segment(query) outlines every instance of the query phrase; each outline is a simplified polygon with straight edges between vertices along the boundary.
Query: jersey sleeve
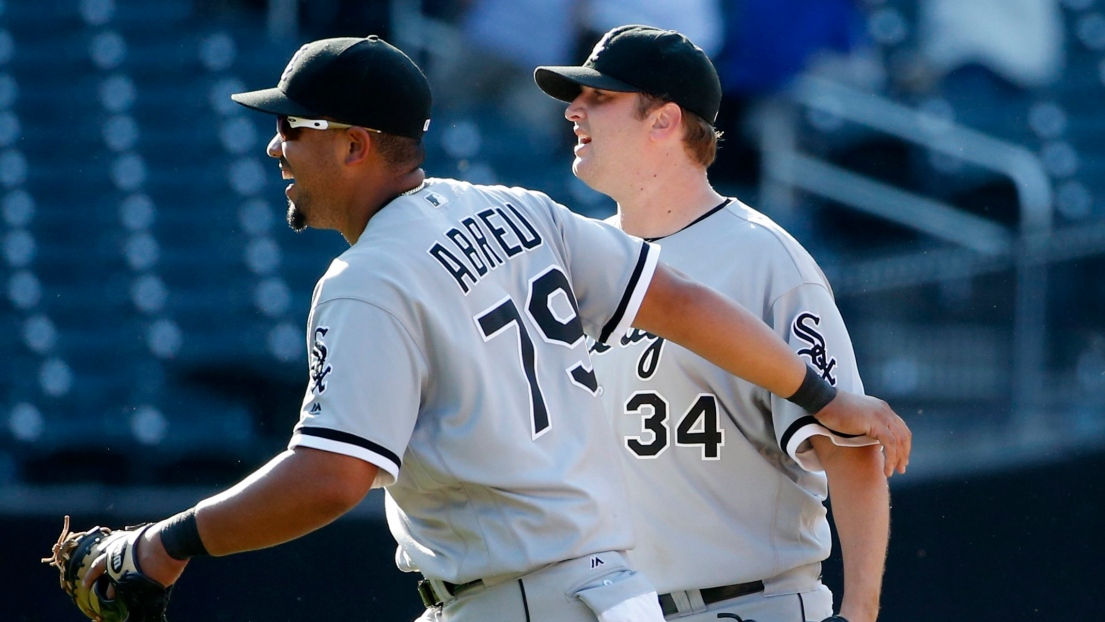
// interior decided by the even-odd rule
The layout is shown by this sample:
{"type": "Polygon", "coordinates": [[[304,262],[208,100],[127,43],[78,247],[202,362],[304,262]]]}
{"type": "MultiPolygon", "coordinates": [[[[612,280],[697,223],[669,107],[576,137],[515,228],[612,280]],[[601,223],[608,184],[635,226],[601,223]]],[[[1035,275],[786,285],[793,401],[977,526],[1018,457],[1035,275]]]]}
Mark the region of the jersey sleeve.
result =
{"type": "Polygon", "coordinates": [[[578,215],[564,207],[554,203],[554,216],[559,220],[566,247],[566,261],[585,331],[589,336],[605,344],[612,336],[624,334],[632,325],[656,269],[659,257],[660,247],[629,235],[604,222],[578,215]]]}
{"type": "MultiPolygon", "coordinates": [[[[823,285],[806,283],[787,292],[774,303],[772,310],[775,330],[788,342],[799,356],[839,390],[862,394],[863,388],[856,364],[854,352],[849,335],[830,292],[823,285]]],[[[781,397],[771,395],[771,407],[776,436],[781,448],[808,471],[823,471],[819,460],[808,439],[816,435],[826,436],[839,446],[857,447],[877,443],[867,436],[846,435],[835,432],[823,426],[805,410],[781,397]]]]}
{"type": "Polygon", "coordinates": [[[421,386],[428,374],[426,361],[415,341],[400,321],[391,314],[367,302],[344,298],[319,303],[312,311],[308,325],[309,379],[298,421],[288,447],[307,447],[348,455],[370,462],[380,469],[373,487],[389,486],[397,478],[403,455],[413,432],[420,402],[421,386]]]}

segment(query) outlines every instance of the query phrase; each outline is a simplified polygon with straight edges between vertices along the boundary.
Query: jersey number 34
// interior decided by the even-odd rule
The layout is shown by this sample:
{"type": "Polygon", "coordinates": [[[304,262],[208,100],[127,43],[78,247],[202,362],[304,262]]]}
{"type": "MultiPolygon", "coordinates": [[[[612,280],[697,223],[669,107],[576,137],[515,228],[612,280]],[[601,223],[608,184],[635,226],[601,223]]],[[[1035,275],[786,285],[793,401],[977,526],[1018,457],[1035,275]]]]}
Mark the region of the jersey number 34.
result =
{"type": "MultiPolygon", "coordinates": [[[[638,436],[629,436],[624,439],[626,447],[639,458],[646,459],[656,458],[670,446],[670,433],[668,419],[669,409],[667,400],[656,391],[640,391],[633,394],[626,402],[625,415],[641,415],[642,434],[638,436]]],[[[699,395],[681,417],[675,429],[675,445],[680,446],[700,446],[702,460],[719,460],[721,448],[724,444],[724,429],[719,426],[717,398],[713,395],[704,393],[699,395]]]]}

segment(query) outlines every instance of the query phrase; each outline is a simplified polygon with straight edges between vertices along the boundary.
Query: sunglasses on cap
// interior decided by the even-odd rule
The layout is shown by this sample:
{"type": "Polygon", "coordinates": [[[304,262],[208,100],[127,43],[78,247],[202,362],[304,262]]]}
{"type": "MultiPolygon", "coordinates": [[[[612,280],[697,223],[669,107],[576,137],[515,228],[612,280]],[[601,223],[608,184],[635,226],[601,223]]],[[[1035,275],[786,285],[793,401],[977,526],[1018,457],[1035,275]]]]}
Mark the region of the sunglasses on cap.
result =
{"type": "MultiPolygon", "coordinates": [[[[281,137],[285,139],[294,134],[294,130],[302,128],[312,129],[321,131],[331,129],[348,129],[354,127],[363,127],[338,122],[320,119],[310,119],[301,117],[283,116],[277,116],[277,130],[281,137]]],[[[377,133],[382,133],[382,131],[372,128],[364,127],[365,130],[377,133]]]]}

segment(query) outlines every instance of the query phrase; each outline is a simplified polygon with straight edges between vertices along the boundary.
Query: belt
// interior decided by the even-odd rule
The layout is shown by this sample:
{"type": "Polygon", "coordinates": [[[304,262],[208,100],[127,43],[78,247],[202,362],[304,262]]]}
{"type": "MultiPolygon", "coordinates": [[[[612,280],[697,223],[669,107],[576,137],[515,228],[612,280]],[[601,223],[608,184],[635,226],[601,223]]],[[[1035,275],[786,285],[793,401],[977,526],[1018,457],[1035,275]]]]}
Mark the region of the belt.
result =
{"type": "Polygon", "coordinates": [[[417,583],[417,590],[422,601],[427,608],[435,607],[455,598],[460,593],[468,589],[482,584],[482,578],[462,584],[457,584],[445,581],[433,581],[424,578],[417,583]]]}
{"type": "MultiPolygon", "coordinates": [[[[708,605],[750,594],[761,592],[766,588],[761,580],[751,582],[703,589],[699,590],[703,603],[708,605]]],[[[660,594],[659,600],[664,616],[668,616],[679,612],[672,594],[660,594]]]]}

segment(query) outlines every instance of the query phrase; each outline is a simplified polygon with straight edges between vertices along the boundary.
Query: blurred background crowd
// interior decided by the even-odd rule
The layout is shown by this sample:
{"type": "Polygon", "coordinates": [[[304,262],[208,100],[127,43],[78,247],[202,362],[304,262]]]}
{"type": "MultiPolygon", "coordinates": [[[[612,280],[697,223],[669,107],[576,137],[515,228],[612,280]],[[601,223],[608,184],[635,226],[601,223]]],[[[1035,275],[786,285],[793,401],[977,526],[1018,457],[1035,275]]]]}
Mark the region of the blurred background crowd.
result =
{"type": "MultiPolygon", "coordinates": [[[[1105,551],[1097,534],[1083,542],[1080,527],[1105,521],[1098,477],[1105,437],[1105,8],[1100,0],[58,0],[0,0],[0,519],[53,521],[63,513],[119,519],[149,518],[177,511],[252,470],[286,443],[296,418],[307,374],[304,328],[313,284],[346,243],[334,232],[292,233],[283,223],[283,181],[263,149],[273,132],[272,119],[231,103],[229,93],[271,86],[292,53],[307,39],[376,33],[407,51],[427,71],[436,95],[425,170],[431,175],[536,188],[587,216],[608,217],[615,206],[571,176],[572,133],[561,103],[546,97],[531,81],[535,65],[580,63],[608,28],[633,22],[678,29],[714,58],[726,93],[718,124],[725,137],[710,176],[716,186],[781,222],[810,250],[829,276],[852,335],[867,391],[888,400],[916,431],[910,474],[891,480],[898,499],[915,510],[893,537],[886,606],[904,608],[916,595],[892,581],[933,579],[910,566],[937,546],[957,547],[963,577],[1007,562],[1014,551],[1039,564],[1026,543],[1061,531],[1081,545],[1058,566],[1083,579],[1105,551]],[[986,536],[941,535],[925,548],[915,542],[956,508],[966,516],[993,518],[973,526],[986,536]],[[960,488],[977,477],[1027,472],[1029,468],[1062,469],[992,487],[960,488]],[[1051,523],[1007,523],[1025,504],[1047,514],[1051,523]]],[[[1047,598],[1052,612],[1015,607],[1025,620],[1050,618],[1057,599],[1074,608],[1095,597],[1064,572],[1049,572],[1048,593],[1060,586],[1079,597],[1047,598]]],[[[358,518],[383,535],[368,564],[387,567],[390,557],[375,498],[358,518]]],[[[971,619],[1023,619],[991,605],[974,610],[971,619]]],[[[963,611],[971,595],[945,595],[950,611],[963,611]]]]}

